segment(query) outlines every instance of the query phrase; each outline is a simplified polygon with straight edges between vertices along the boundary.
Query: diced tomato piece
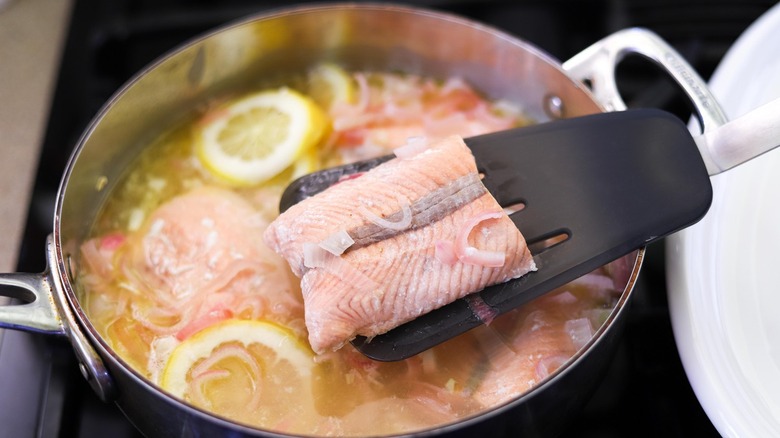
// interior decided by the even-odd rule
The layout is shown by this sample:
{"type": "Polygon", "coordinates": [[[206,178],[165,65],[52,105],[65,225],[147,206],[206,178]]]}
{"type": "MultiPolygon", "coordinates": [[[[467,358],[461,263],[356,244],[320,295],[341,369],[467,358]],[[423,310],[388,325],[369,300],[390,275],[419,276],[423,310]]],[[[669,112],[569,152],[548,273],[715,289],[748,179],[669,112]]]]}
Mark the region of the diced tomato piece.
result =
{"type": "Polygon", "coordinates": [[[100,239],[100,251],[111,251],[115,250],[125,242],[126,238],[124,234],[120,232],[115,233],[107,234],[100,239]]]}
{"type": "Polygon", "coordinates": [[[350,148],[362,146],[365,142],[366,130],[362,128],[358,128],[356,129],[350,129],[342,131],[339,134],[336,143],[339,147],[350,148]]]}

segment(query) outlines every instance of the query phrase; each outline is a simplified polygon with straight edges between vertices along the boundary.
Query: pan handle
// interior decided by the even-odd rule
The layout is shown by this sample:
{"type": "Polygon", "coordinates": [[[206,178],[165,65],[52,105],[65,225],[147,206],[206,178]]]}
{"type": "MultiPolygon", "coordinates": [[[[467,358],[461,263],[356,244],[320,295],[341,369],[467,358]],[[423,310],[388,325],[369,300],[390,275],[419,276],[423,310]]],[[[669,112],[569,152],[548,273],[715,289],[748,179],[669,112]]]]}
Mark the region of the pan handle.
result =
{"type": "Polygon", "coordinates": [[[52,298],[53,296],[50,278],[50,274],[48,270],[40,274],[20,273],[0,273],[0,296],[20,300],[21,304],[7,303],[0,305],[0,328],[4,328],[59,335],[65,335],[65,330],[52,298]]]}
{"type": "Polygon", "coordinates": [[[695,138],[698,147],[703,156],[706,152],[712,159],[714,167],[708,167],[709,175],[715,175],[755,158],[780,146],[780,98],[769,102],[727,123],[717,129],[708,131],[695,138]]]}
{"type": "MultiPolygon", "coordinates": [[[[656,34],[644,28],[630,28],[612,34],[597,42],[562,64],[563,68],[573,77],[589,85],[594,96],[608,111],[619,111],[627,108],[618,91],[615,79],[615,69],[620,61],[627,55],[632,54],[640,55],[656,63],[678,84],[692,103],[702,131],[706,133],[726,123],[728,119],[717,101],[708,88],[705,82],[677,51],[656,34]]],[[[706,162],[709,157],[704,157],[706,162]]]]}
{"type": "Polygon", "coordinates": [[[0,273],[0,300],[5,297],[20,300],[21,304],[0,302],[0,328],[11,329],[64,336],[68,338],[79,361],[79,370],[102,401],[113,401],[117,395],[114,383],[104,363],[81,329],[62,289],[53,239],[51,235],[47,240],[47,269],[40,274],[20,273],[0,273]]]}

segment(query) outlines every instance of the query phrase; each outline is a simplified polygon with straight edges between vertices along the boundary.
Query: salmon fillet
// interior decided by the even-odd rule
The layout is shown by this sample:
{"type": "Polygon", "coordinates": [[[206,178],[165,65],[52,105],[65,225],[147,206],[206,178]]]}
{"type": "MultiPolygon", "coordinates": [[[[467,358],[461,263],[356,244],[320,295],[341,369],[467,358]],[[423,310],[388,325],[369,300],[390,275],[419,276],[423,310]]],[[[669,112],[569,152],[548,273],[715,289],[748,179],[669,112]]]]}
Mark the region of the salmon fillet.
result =
{"type": "Polygon", "coordinates": [[[289,263],[294,274],[301,278],[306,323],[312,348],[318,353],[336,350],[357,335],[373,337],[487,286],[519,277],[535,269],[532,257],[520,232],[480,181],[473,155],[460,137],[454,136],[430,144],[426,150],[411,157],[393,159],[356,178],[341,182],[320,193],[293,206],[271,223],[264,235],[265,242],[289,263]],[[307,267],[307,245],[320,248],[323,241],[345,232],[354,242],[341,255],[330,254],[307,267]],[[501,257],[500,266],[485,266],[468,258],[452,258],[447,249],[454,248],[471,220],[466,241],[470,251],[485,251],[501,257]],[[474,217],[486,217],[490,218],[474,222],[474,217]]]}
{"type": "MultiPolygon", "coordinates": [[[[169,291],[179,301],[200,294],[203,290],[218,292],[229,286],[231,281],[244,271],[264,273],[272,270],[278,256],[268,249],[258,236],[267,224],[250,204],[237,195],[226,190],[210,187],[201,187],[178,196],[163,204],[151,213],[144,228],[130,241],[134,255],[134,271],[139,273],[153,289],[169,291]]],[[[278,264],[284,265],[280,259],[278,264]]]]}
{"type": "Polygon", "coordinates": [[[145,313],[165,313],[170,320],[177,314],[178,321],[165,330],[184,336],[190,322],[197,328],[199,321],[208,321],[207,315],[250,313],[255,316],[268,312],[280,317],[286,322],[302,316],[302,301],[296,292],[297,288],[284,260],[265,245],[261,235],[269,223],[251,204],[240,196],[225,189],[212,187],[199,187],[170,199],[151,212],[142,228],[127,236],[121,255],[123,282],[149,294],[156,304],[148,308],[141,306],[133,313],[136,318],[151,318],[145,313]]]}
{"type": "Polygon", "coordinates": [[[564,364],[576,351],[569,336],[564,329],[564,321],[560,321],[555,317],[556,307],[548,304],[535,303],[527,306],[533,312],[517,311],[498,321],[496,325],[489,327],[480,327],[473,331],[483,354],[489,358],[488,367],[478,386],[471,395],[484,406],[495,406],[508,401],[529,390],[547,376],[540,372],[547,369],[551,372],[564,364]],[[506,326],[511,324],[519,325],[517,334],[513,336],[501,336],[505,333],[511,333],[506,326]],[[507,325],[508,319],[513,320],[507,325]]]}

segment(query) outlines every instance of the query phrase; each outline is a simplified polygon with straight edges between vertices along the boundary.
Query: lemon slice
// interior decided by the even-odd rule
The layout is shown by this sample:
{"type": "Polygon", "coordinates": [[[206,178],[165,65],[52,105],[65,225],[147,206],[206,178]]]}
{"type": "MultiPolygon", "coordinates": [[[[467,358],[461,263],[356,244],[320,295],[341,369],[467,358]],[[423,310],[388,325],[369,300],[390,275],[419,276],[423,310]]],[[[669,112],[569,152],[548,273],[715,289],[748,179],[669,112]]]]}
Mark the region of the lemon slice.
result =
{"type": "Polygon", "coordinates": [[[265,321],[231,319],[206,328],[192,335],[174,349],[171,353],[162,374],[160,384],[163,389],[195,405],[235,420],[259,426],[267,427],[282,424],[289,418],[300,418],[298,425],[310,427],[316,419],[312,389],[312,377],[315,369],[314,354],[304,341],[285,328],[274,323],[265,321]]]}
{"type": "Polygon", "coordinates": [[[324,63],[316,66],[309,71],[308,78],[308,94],[320,105],[324,108],[330,108],[335,103],[354,103],[357,98],[357,88],[354,80],[348,72],[336,64],[328,63],[324,63]]]}
{"type": "Polygon", "coordinates": [[[231,182],[244,185],[257,184],[270,179],[292,164],[303,152],[317,144],[327,132],[329,124],[326,114],[313,100],[294,90],[284,87],[275,90],[265,91],[250,95],[234,102],[204,118],[205,122],[201,129],[197,152],[200,159],[209,170],[231,182]]]}

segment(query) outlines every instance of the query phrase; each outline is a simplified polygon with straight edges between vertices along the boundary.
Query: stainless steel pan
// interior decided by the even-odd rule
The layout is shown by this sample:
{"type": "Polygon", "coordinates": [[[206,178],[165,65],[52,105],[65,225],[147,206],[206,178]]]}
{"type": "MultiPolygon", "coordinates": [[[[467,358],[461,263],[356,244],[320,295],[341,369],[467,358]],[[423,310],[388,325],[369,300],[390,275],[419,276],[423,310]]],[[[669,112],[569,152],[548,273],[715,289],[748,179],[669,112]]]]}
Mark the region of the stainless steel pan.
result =
{"type": "MultiPolygon", "coordinates": [[[[91,324],[78,299],[79,245],[86,239],[96,215],[134,158],[151,140],[212,96],[249,87],[259,79],[301,70],[324,60],[339,62],[348,68],[398,70],[442,77],[459,74],[489,96],[518,102],[539,121],[625,108],[614,83],[615,66],[628,53],[637,53],[654,61],[679,83],[695,106],[705,129],[725,123],[725,117],[697,74],[669,46],[647,30],[629,29],[610,36],[562,64],[527,42],[481,24],[450,15],[401,6],[344,4],[287,9],[248,18],[211,32],[176,49],[137,74],[107,102],[80,139],[63,176],[57,199],[52,233],[45,248],[49,267],[45,272],[0,274],[0,294],[18,299],[22,304],[0,306],[0,323],[2,327],[62,336],[73,345],[81,370],[102,401],[115,402],[136,427],[148,436],[276,436],[271,432],[254,429],[214,416],[167,394],[131,368],[106,343],[91,324]]],[[[645,250],[639,250],[613,263],[611,267],[617,282],[625,287],[616,309],[588,345],[563,367],[531,391],[478,416],[424,432],[428,435],[487,433],[491,430],[521,431],[528,436],[547,436],[563,429],[566,418],[583,406],[611,357],[645,250]]]]}

